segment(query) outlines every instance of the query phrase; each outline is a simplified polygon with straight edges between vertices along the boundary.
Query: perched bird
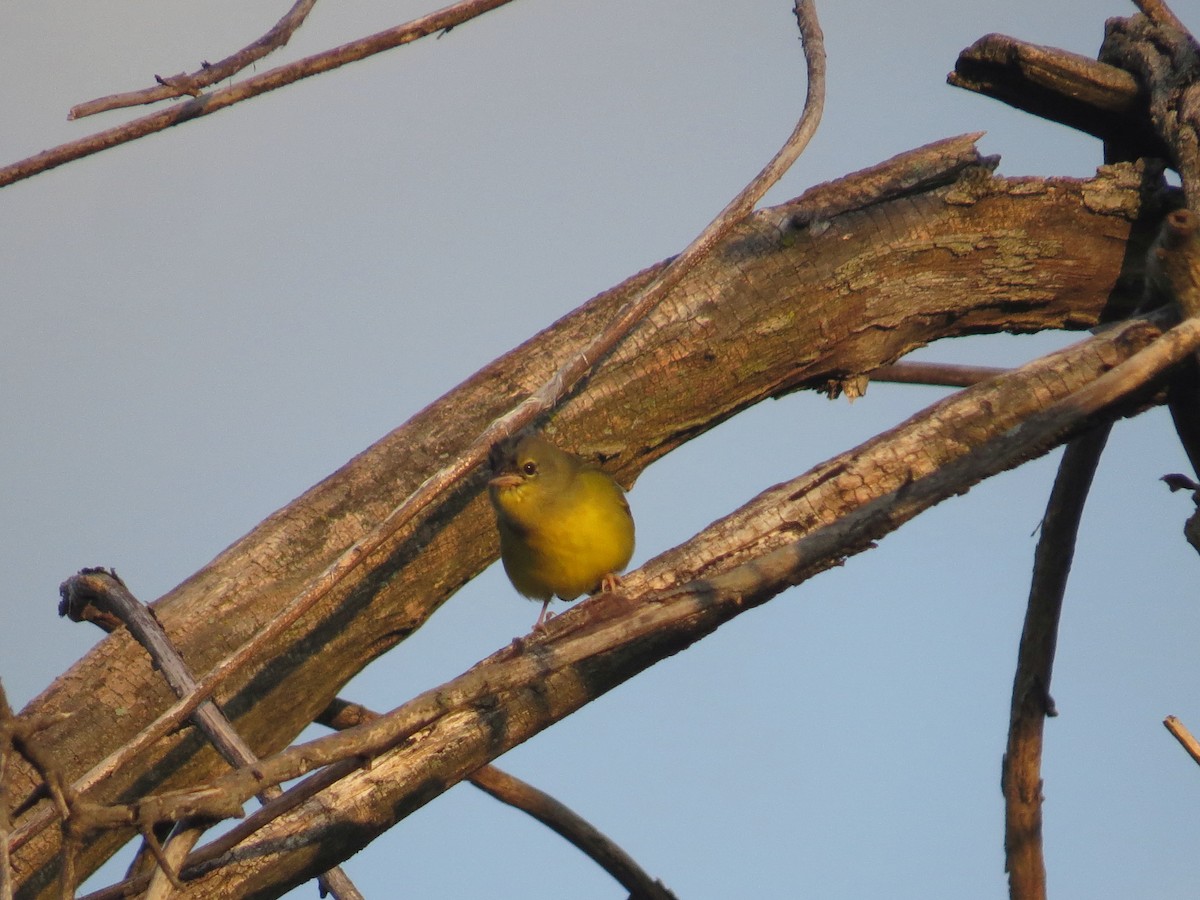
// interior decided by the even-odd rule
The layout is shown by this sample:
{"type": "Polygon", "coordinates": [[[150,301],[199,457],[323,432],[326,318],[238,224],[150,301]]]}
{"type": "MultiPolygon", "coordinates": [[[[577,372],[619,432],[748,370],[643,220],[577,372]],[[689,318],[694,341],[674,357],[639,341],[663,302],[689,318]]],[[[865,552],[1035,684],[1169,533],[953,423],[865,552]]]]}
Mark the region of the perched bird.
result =
{"type": "Polygon", "coordinates": [[[518,593],[544,603],[534,630],[543,626],[552,597],[571,602],[582,594],[610,588],[631,558],[634,547],[634,523],[622,488],[605,472],[531,433],[501,442],[492,448],[490,459],[493,475],[489,482],[489,494],[496,512],[503,566],[518,593]]]}

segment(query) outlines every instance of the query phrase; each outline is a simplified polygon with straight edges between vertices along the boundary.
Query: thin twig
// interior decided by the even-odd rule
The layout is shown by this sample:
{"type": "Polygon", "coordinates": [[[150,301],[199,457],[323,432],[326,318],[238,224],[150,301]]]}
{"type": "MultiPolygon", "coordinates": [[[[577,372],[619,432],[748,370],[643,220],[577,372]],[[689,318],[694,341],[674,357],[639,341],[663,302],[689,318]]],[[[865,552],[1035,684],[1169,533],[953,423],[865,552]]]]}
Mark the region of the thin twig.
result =
{"type": "Polygon", "coordinates": [[[154,87],[111,95],[80,103],[69,110],[68,119],[73,120],[109,110],[147,104],[186,95],[198,96],[203,89],[228,78],[287,43],[292,35],[301,25],[317,0],[297,0],[291,9],[267,32],[251,44],[214,64],[204,63],[199,70],[190,74],[183,73],[163,78],[155,75],[158,84],[154,87]]]}
{"type": "MultiPolygon", "coordinates": [[[[546,825],[590,857],[636,898],[648,900],[675,900],[674,894],[647,873],[624,851],[583,818],[556,799],[513,776],[489,765],[478,770],[467,780],[491,796],[526,813],[546,825]]],[[[337,731],[380,719],[379,714],[359,704],[337,698],[313,721],[337,731]]]]}
{"type": "MultiPolygon", "coordinates": [[[[151,609],[137,600],[114,571],[89,567],[60,584],[61,599],[59,612],[75,621],[82,621],[81,609],[87,614],[119,620],[149,654],[168,685],[177,696],[186,696],[196,689],[197,682],[186,663],[168,637],[151,609]]],[[[248,765],[257,759],[251,748],[232,727],[215,703],[210,698],[198,705],[191,717],[223,756],[235,766],[248,765]]]]}
{"type": "MultiPolygon", "coordinates": [[[[178,866],[176,861],[172,861],[165,852],[161,843],[154,833],[153,827],[146,827],[142,829],[143,842],[158,863],[158,871],[164,874],[172,890],[180,890],[183,886],[177,874],[178,866]]],[[[154,876],[149,878],[153,882],[154,876]]]]}
{"type": "Polygon", "coordinates": [[[637,900],[676,900],[675,895],[659,881],[653,879],[622,849],[585,820],[559,801],[529,784],[492,766],[485,766],[470,777],[471,783],[496,799],[527,813],[573,844],[595,861],[619,882],[637,900]]]}
{"type": "Polygon", "coordinates": [[[80,840],[77,834],[71,831],[69,821],[64,821],[62,826],[63,832],[63,838],[60,853],[59,887],[61,900],[74,900],[77,883],[77,859],[80,840]]]}
{"type": "Polygon", "coordinates": [[[1041,763],[1045,717],[1057,714],[1049,691],[1062,604],[1084,504],[1111,427],[1106,423],[1072,440],[1065,450],[1048,503],[1035,556],[1032,582],[1019,650],[1011,704],[1009,732],[1002,773],[1002,785],[1006,800],[1005,850],[1011,900],[1045,900],[1046,884],[1042,842],[1042,794],[1041,763]]]}
{"type": "Polygon", "coordinates": [[[870,379],[875,381],[918,384],[949,387],[968,387],[1003,374],[1010,370],[1000,367],[972,366],[926,362],[900,362],[878,368],[869,373],[870,379]]]}
{"type": "Polygon", "coordinates": [[[0,168],[0,187],[25,179],[63,164],[212,113],[247,99],[416,40],[451,28],[507,3],[512,0],[464,0],[459,3],[395,27],[248,78],[236,84],[210,92],[173,106],[80,139],[62,144],[25,159],[0,168]]]}
{"type": "Polygon", "coordinates": [[[603,330],[553,374],[539,390],[486,428],[472,445],[452,463],[431,476],[371,530],[302,588],[260,632],[215,666],[197,684],[190,694],[169,708],[139,734],[83,775],[77,783],[81,792],[102,781],[175,728],[227,678],[244,667],[270,641],[288,629],[357,566],[401,528],[422,513],[442,493],[482,464],[495,441],[524,427],[561,398],[658,303],[661,299],[754,205],[794,161],[814,134],[823,108],[825,60],[822,35],[810,0],[795,0],[807,60],[808,86],[805,108],[795,129],[781,150],[691,244],[660,272],[657,278],[635,295],[603,330]]]}
{"type": "Polygon", "coordinates": [[[1200,743],[1175,716],[1167,716],[1163,724],[1195,761],[1200,765],[1200,743]]]}
{"type": "MultiPolygon", "coordinates": [[[[271,822],[362,766],[364,761],[352,755],[347,758],[325,766],[239,821],[228,830],[201,847],[193,851],[177,866],[187,879],[194,878],[217,867],[210,864],[271,822]]],[[[150,873],[142,873],[91,893],[80,900],[114,900],[143,893],[151,881],[150,873]]],[[[229,805],[228,792],[221,788],[219,802],[229,805]]],[[[213,816],[222,815],[215,807],[211,811],[213,816]]],[[[140,810],[144,812],[147,807],[144,803],[140,810]]],[[[166,799],[162,794],[158,799],[166,799]]]]}

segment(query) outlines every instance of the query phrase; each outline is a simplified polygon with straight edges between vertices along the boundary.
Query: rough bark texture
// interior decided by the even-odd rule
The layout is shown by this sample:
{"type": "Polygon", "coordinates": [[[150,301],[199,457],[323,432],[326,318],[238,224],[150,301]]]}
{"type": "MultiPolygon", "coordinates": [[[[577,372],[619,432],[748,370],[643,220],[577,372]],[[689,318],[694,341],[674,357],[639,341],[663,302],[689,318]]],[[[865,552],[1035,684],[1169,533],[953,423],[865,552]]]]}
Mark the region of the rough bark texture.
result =
{"type": "MultiPolygon", "coordinates": [[[[1129,312],[1140,295],[1140,262],[1158,217],[1157,186],[1145,186],[1136,167],[1113,168],[1090,180],[1008,180],[979,167],[965,171],[952,183],[824,218],[802,200],[757,213],[700,265],[558,411],[550,425],[557,441],[604,462],[626,484],[654,459],[761,399],[802,388],[831,389],[938,338],[973,333],[1088,327],[1129,312]]],[[[195,673],[202,674],[250,637],[304,584],[473,438],[482,426],[544,380],[643,280],[645,273],[589,302],[442,398],[262,524],[157,603],[156,612],[195,673]]],[[[358,670],[414,631],[435,608],[496,557],[495,539],[480,476],[466,483],[369,560],[254,665],[218,692],[218,699],[250,745],[263,757],[286,745],[358,670]]],[[[153,720],[174,699],[127,633],[111,635],[32,703],[22,715],[71,714],[43,733],[43,741],[74,779],[153,720]]],[[[221,768],[214,754],[189,730],[171,737],[97,789],[94,799],[130,798],[152,789],[195,783],[221,768]]],[[[22,897],[40,896],[53,885],[59,834],[51,827],[17,850],[13,863],[22,897]]],[[[79,870],[89,872],[129,835],[111,832],[85,847],[79,870]]],[[[27,767],[13,762],[7,779],[18,802],[29,796],[37,781],[27,767]]]]}
{"type": "MultiPolygon", "coordinates": [[[[251,836],[207,875],[189,883],[184,894],[192,899],[266,895],[301,882],[354,852],[465,775],[637,673],[707,635],[728,620],[861,550],[940,500],[964,492],[977,481],[1041,454],[1089,423],[1095,411],[1078,406],[1077,399],[1135,353],[1163,345],[1161,325],[1139,318],[998,379],[948,398],[901,425],[787,483],[772,488],[678,548],[652,560],[628,579],[620,594],[599,596],[557,617],[532,645],[508,647],[450,682],[429,691],[368,726],[289,749],[256,767],[218,780],[211,787],[247,798],[262,776],[274,782],[334,759],[374,758],[371,766],[351,773],[251,836]]],[[[1143,381],[1111,414],[1140,407],[1143,381]]]]}

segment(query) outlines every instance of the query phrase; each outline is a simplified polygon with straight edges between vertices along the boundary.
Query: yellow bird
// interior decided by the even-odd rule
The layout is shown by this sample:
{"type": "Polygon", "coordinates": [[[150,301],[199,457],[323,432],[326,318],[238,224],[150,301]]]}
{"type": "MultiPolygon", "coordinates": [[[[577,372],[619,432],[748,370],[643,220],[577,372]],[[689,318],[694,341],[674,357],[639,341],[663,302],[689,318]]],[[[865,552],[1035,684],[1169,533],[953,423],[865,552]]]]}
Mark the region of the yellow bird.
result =
{"type": "Polygon", "coordinates": [[[582,594],[610,588],[631,558],[634,547],[634,523],[622,488],[605,472],[531,433],[497,444],[490,453],[493,476],[489,482],[489,494],[496,512],[503,566],[518,593],[544,603],[534,630],[543,626],[552,597],[571,602],[582,594]]]}

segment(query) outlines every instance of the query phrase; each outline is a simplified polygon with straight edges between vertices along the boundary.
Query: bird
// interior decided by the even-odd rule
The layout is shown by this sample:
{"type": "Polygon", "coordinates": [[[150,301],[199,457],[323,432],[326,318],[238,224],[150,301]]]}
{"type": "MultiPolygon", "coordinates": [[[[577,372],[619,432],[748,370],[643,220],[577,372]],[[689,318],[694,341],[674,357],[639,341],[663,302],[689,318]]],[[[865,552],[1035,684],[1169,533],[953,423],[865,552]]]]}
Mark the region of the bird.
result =
{"type": "Polygon", "coordinates": [[[632,557],[635,540],[634,522],[622,487],[601,469],[560,448],[535,433],[523,433],[493,445],[489,458],[493,474],[488,483],[489,495],[495,511],[503,568],[516,590],[525,597],[542,601],[542,609],[533,631],[543,629],[553,597],[569,602],[586,593],[612,589],[632,557]]]}

